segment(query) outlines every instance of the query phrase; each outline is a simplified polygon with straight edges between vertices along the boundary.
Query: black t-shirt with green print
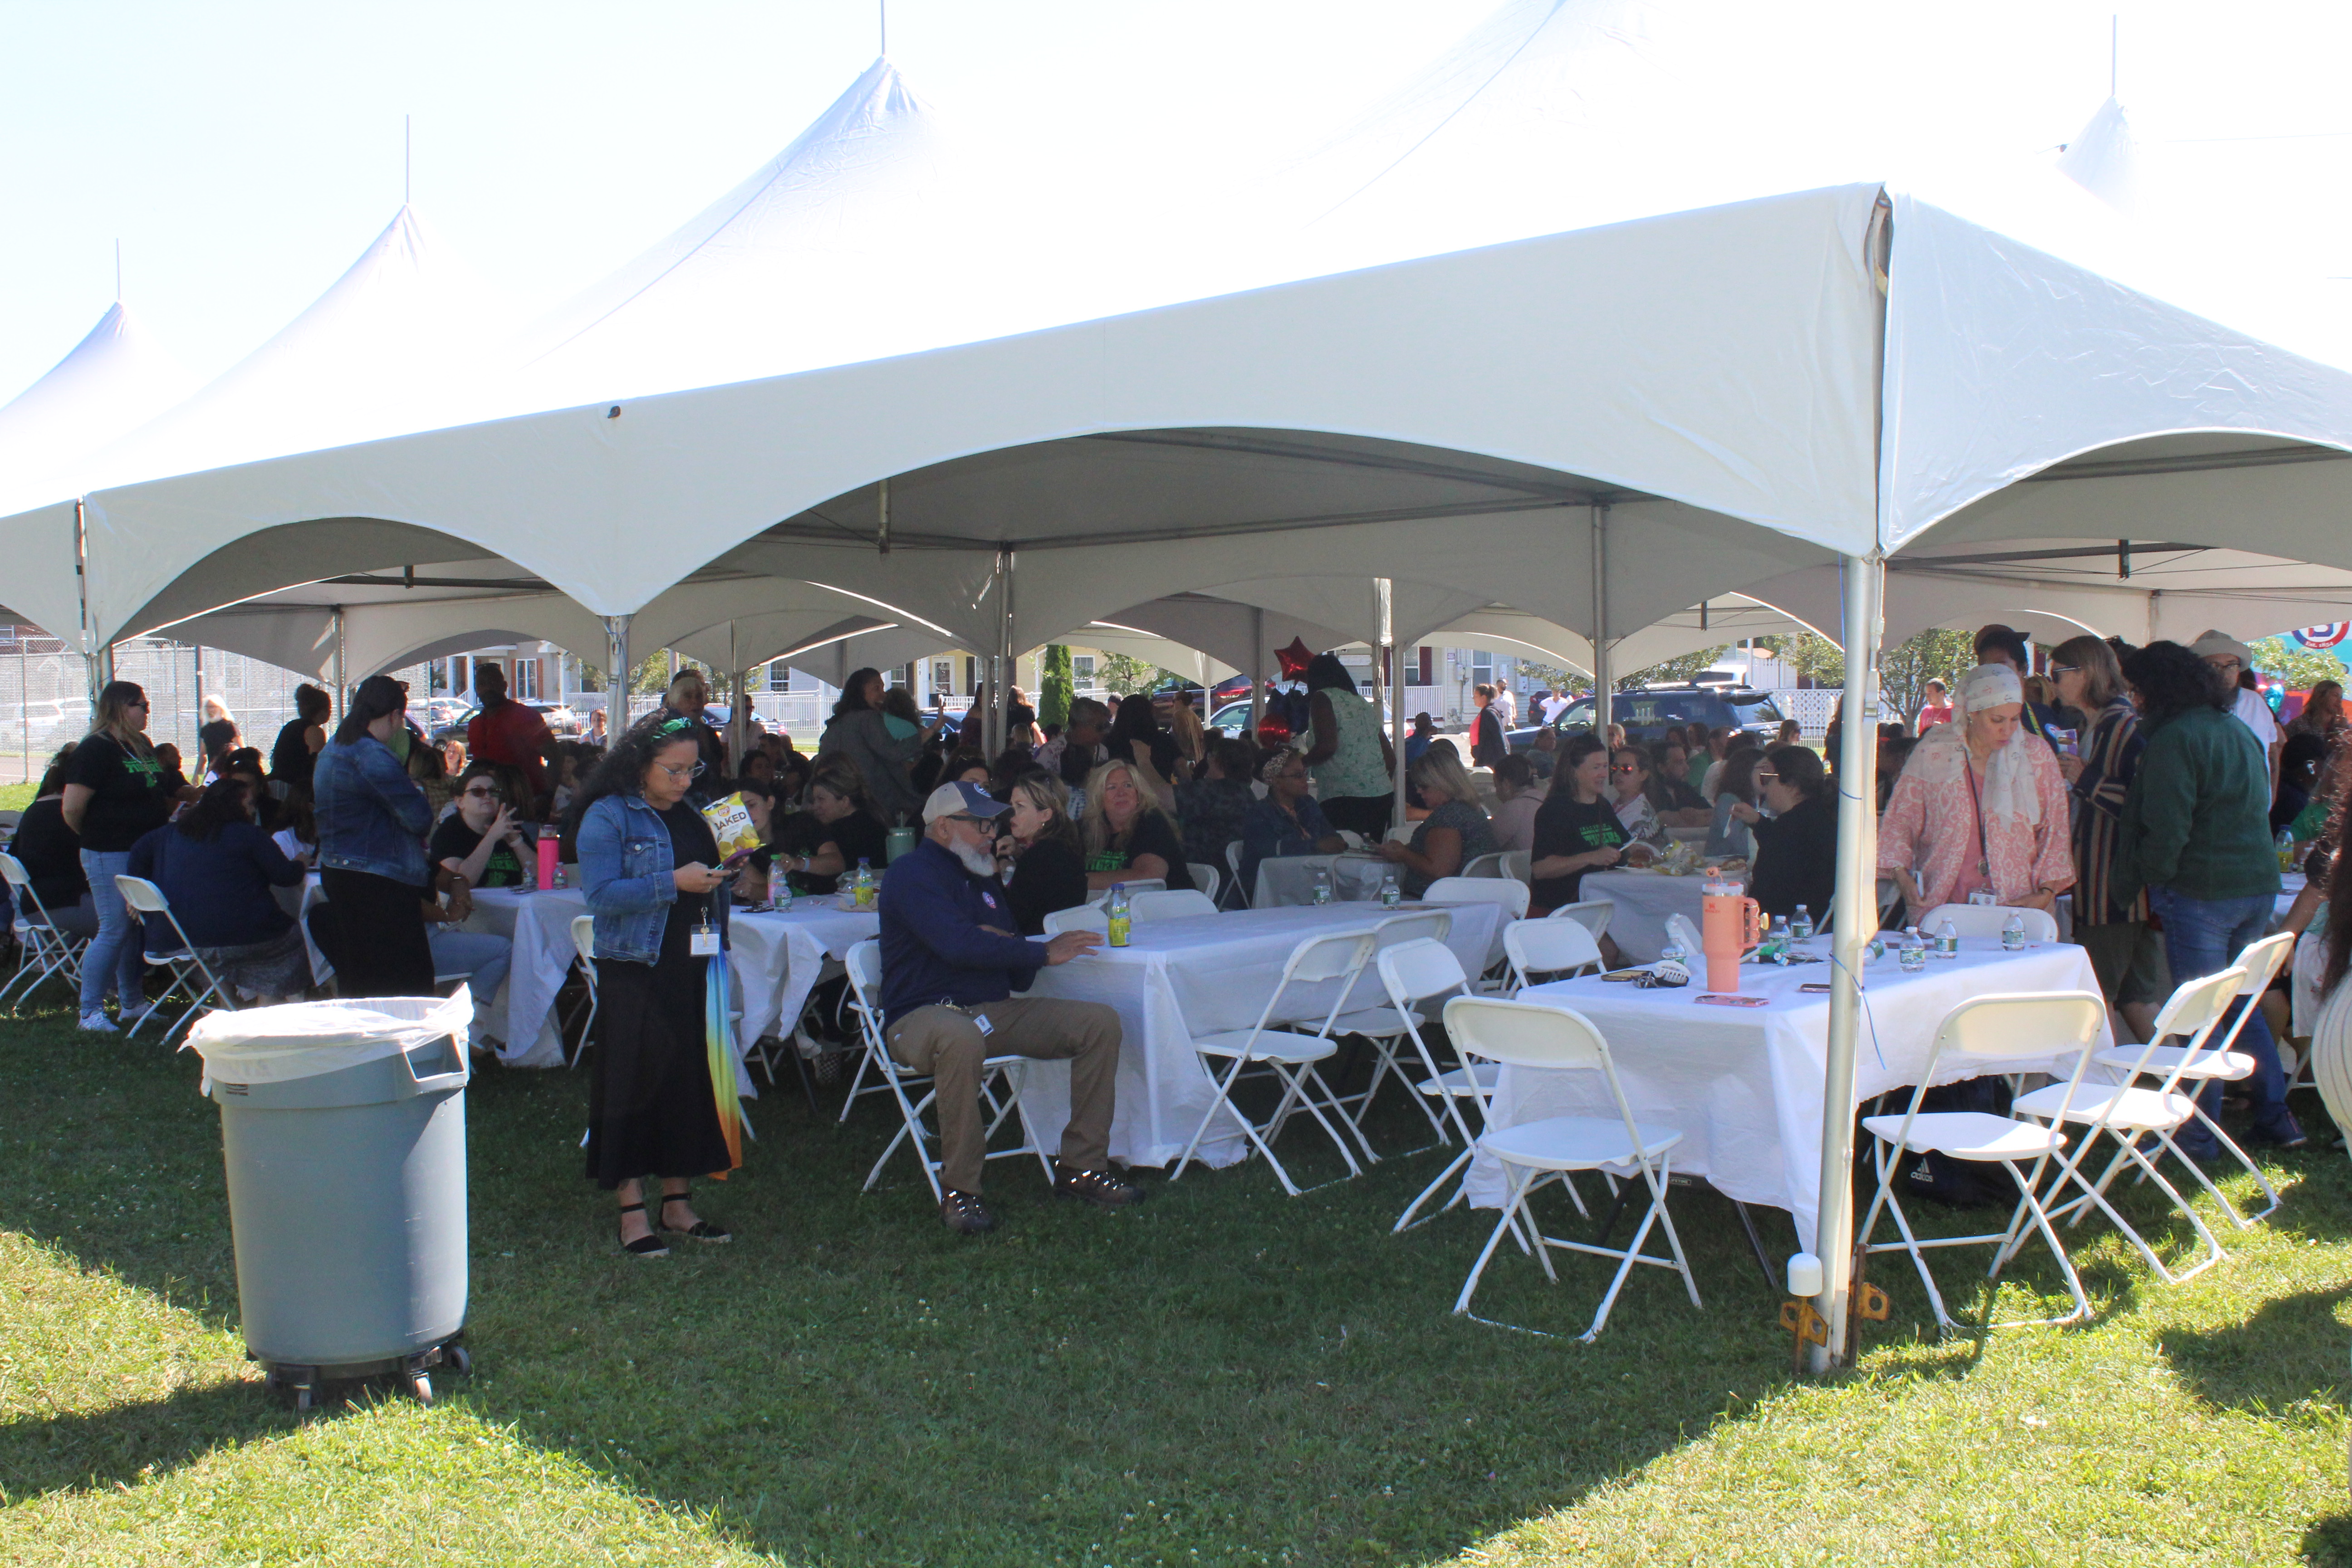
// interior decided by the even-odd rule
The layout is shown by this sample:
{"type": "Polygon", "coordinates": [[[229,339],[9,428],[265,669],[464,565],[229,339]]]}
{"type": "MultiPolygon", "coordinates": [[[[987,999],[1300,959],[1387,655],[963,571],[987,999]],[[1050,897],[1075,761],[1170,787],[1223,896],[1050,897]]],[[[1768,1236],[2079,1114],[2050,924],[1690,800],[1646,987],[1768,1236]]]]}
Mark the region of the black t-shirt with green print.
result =
{"type": "Polygon", "coordinates": [[[110,735],[99,733],[87,736],[77,749],[68,783],[86,786],[93,792],[79,835],[80,847],[97,852],[128,853],[140,837],[168,821],[173,806],[173,792],[167,772],[152,756],[133,756],[110,735]]]}

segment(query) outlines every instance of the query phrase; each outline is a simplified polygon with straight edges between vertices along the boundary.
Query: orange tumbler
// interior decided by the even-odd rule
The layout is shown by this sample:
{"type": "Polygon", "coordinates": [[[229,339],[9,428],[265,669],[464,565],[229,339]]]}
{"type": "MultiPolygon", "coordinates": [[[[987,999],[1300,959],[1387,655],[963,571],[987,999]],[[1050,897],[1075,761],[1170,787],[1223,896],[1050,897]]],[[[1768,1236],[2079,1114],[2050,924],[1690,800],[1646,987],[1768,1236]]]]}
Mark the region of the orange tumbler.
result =
{"type": "Polygon", "coordinates": [[[1706,961],[1706,986],[1711,993],[1737,993],[1739,989],[1739,965],[1742,955],[1760,943],[1764,931],[1759,908],[1755,900],[1745,897],[1743,884],[1710,880],[1703,889],[1702,939],[1706,961]]]}

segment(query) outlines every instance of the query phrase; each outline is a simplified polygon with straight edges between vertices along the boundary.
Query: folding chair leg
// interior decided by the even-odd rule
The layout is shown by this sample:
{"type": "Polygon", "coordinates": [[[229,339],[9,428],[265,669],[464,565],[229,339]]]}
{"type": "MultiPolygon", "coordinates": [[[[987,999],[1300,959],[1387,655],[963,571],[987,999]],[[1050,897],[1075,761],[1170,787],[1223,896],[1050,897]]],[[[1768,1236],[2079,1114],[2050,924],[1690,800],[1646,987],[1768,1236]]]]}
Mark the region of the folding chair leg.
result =
{"type": "Polygon", "coordinates": [[[1464,1173],[1476,1152],[1475,1147],[1465,1149],[1415,1197],[1392,1227],[1392,1234],[1400,1234],[1417,1224],[1414,1215],[1428,1200],[1457,1173],[1464,1173]]]}
{"type": "Polygon", "coordinates": [[[1502,1214],[1482,1249],[1457,1299],[1454,1310],[1456,1315],[1467,1314],[1477,1283],[1507,1227],[1513,1225],[1529,1177],[1521,1175],[1517,1168],[1505,1166],[1507,1187],[1502,1214]]]}

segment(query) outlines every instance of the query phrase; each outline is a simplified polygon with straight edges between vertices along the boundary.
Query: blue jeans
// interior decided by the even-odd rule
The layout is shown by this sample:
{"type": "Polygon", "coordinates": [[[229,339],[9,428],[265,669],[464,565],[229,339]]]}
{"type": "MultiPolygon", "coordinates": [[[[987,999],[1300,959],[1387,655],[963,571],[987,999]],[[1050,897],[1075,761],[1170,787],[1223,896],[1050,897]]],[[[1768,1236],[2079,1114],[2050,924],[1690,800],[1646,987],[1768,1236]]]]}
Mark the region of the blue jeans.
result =
{"type": "MultiPolygon", "coordinates": [[[[2149,889],[2151,906],[2162,923],[2167,953],[2176,984],[2226,969],[2248,944],[2264,935],[2275,907],[2272,894],[2210,900],[2187,898],[2164,886],[2149,889]]],[[[2242,1085],[2251,1099],[2252,1129],[2259,1138],[2275,1142],[2292,1141],[2303,1134],[2286,1107],[2284,1078],[2274,1041],[2258,1006],[2251,998],[2236,1004],[2216,1031],[2216,1040],[2226,1036],[2239,1011],[2251,1008],[2231,1048],[2253,1058],[2256,1070],[2242,1085]]],[[[2203,1160],[2217,1152],[2217,1146],[2200,1125],[2191,1122],[2175,1139],[2186,1152],[2203,1160]]],[[[2223,1089],[2221,1080],[2210,1080],[2198,1098],[2207,1115],[2218,1119],[2223,1089]]]]}
{"type": "Polygon", "coordinates": [[[143,933],[142,924],[125,904],[114,881],[116,875],[128,871],[130,852],[102,852],[81,849],[79,857],[98,915],[99,931],[84,956],[79,1007],[83,1016],[101,1012],[108,989],[116,989],[121,1007],[127,1009],[140,1005],[143,1000],[143,933]]]}
{"type": "Polygon", "coordinates": [[[489,1007],[508,973],[511,961],[511,942],[508,938],[489,933],[464,931],[436,924],[428,927],[427,935],[436,974],[468,971],[467,985],[475,1003],[476,1035],[478,1039],[481,1025],[491,1017],[489,1007]]]}

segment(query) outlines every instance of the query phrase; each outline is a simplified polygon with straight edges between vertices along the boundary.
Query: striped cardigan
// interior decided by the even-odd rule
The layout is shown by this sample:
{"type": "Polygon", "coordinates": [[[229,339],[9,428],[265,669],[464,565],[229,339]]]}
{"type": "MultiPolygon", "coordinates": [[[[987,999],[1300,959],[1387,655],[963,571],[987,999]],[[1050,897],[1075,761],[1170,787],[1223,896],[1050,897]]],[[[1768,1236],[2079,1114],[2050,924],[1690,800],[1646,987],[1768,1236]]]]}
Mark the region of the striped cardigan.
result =
{"type": "Polygon", "coordinates": [[[2093,717],[2082,738],[2083,772],[2070,789],[2072,811],[2071,844],[2076,868],[2073,920],[2077,926],[2146,921],[2149,912],[2144,889],[2126,903],[2117,903],[2113,895],[2113,871],[2123,805],[2144,748],[2137,710],[2127,699],[2117,697],[2093,717]]]}

